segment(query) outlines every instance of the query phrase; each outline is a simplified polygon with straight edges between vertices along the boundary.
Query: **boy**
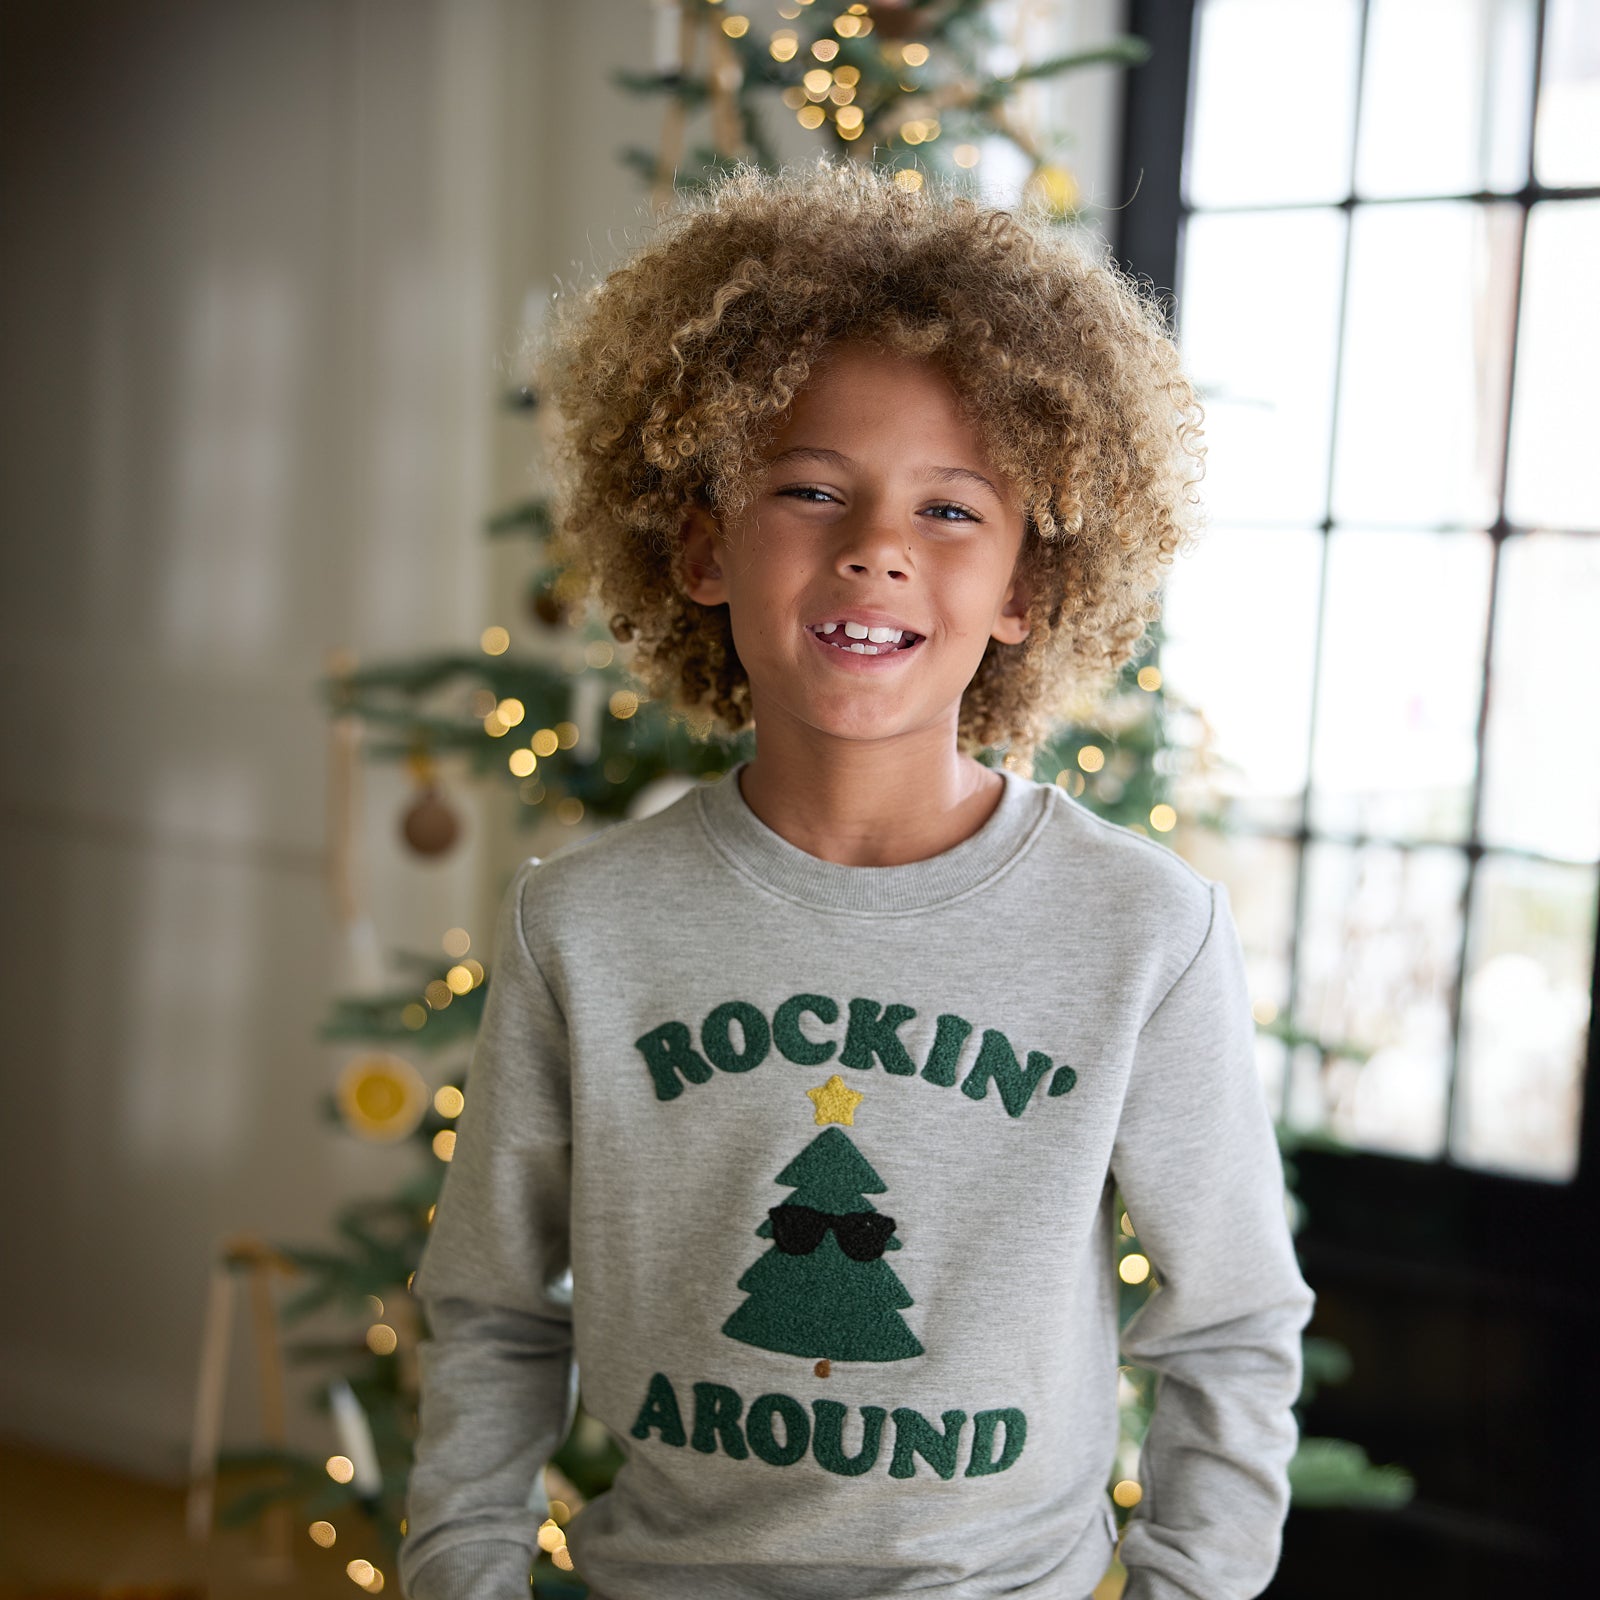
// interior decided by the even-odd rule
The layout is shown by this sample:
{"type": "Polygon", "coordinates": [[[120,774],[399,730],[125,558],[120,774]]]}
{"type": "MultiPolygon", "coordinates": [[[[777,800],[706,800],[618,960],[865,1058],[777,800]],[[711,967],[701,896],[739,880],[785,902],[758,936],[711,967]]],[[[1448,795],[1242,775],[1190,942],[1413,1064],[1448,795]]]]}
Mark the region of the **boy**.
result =
{"type": "Polygon", "coordinates": [[[554,335],[546,366],[568,429],[562,493],[564,551],[601,597],[651,691],[758,736],[756,757],[659,812],[517,869],[498,921],[494,970],[453,1160],[415,1286],[430,1319],[402,1577],[413,1600],[522,1595],[543,1510],[539,1471],[565,1435],[574,1383],[628,1454],[614,1485],[567,1528],[570,1552],[596,1600],[874,1600],[896,1594],[1084,1600],[1108,1566],[1116,1534],[1105,1486],[1118,1432],[1114,1188],[1120,1188],[1161,1284],[1120,1345],[1162,1378],[1140,1469],[1144,1498],[1121,1543],[1130,1600],[1237,1600],[1259,1593],[1276,1566],[1310,1293],[1296,1268],[1228,895],[1168,851],[1021,775],[1067,684],[1109,673],[1136,648],[1161,566],[1189,532],[1195,407],[1158,320],[1113,272],[1064,242],[963,201],[907,195],[869,169],[820,166],[814,174],[737,172],[586,298],[554,335]],[[997,770],[972,753],[1001,742],[1011,753],[997,770]]]}

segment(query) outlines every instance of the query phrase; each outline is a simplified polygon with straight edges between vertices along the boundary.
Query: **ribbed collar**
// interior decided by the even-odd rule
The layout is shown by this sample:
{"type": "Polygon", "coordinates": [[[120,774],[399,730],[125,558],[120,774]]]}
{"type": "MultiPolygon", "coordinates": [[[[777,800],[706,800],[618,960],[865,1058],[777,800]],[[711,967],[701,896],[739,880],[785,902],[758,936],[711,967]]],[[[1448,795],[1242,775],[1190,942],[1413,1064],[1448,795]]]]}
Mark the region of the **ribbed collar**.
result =
{"type": "Polygon", "coordinates": [[[1055,790],[1001,767],[1005,788],[995,811],[979,830],[946,852],[919,861],[893,866],[850,866],[822,860],[794,845],[761,821],[745,801],[738,780],[747,762],[740,762],[720,779],[695,792],[701,819],[712,845],[734,868],[779,895],[808,907],[868,916],[920,912],[978,891],[1003,875],[1021,857],[1044,826],[1055,790]]]}

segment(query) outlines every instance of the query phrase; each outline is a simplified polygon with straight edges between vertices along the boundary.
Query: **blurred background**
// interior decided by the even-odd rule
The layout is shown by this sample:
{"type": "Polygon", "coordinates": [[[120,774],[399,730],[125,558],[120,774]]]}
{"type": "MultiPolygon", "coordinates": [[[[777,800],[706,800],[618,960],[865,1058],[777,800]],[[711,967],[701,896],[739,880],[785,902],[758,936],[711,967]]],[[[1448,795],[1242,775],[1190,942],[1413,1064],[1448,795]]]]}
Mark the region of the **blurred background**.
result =
{"type": "MultiPolygon", "coordinates": [[[[545,560],[544,415],[520,342],[551,301],[609,270],[669,198],[732,161],[875,160],[913,189],[935,172],[1089,234],[1161,293],[1207,410],[1209,532],[1169,577],[1164,621],[1110,700],[1065,722],[1034,773],[1228,883],[1249,962],[1263,1080],[1279,1120],[1303,1269],[1316,1291],[1294,1498],[1273,1596],[1566,1593],[1595,1574],[1582,1529],[1600,1490],[1597,1399],[1595,937],[1600,869],[1600,515],[1588,395],[1600,358],[1600,7],[1577,0],[299,0],[0,0],[0,524],[4,530],[0,948],[8,981],[0,1283],[0,1596],[173,1596],[399,1591],[393,1567],[415,1409],[417,1314],[405,1292],[454,1136],[499,895],[514,864],[656,807],[737,760],[638,700],[603,623],[571,604],[545,560]]],[[[583,1414],[555,1467],[538,1594],[581,1596],[559,1528],[615,1471],[616,1448],[583,1414]]],[[[1123,1370],[1124,1443],[1108,1490],[1123,1519],[1137,1506],[1146,1381],[1123,1370]]],[[[1124,1314],[1159,1283],[1124,1217],[1124,1314]]]]}

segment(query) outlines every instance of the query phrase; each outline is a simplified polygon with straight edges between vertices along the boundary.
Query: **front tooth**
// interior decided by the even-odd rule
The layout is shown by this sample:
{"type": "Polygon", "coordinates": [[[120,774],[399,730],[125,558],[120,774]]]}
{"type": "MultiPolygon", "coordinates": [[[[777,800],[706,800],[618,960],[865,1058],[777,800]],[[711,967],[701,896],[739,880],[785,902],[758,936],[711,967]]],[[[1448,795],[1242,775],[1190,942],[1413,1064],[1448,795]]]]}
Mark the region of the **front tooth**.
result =
{"type": "Polygon", "coordinates": [[[866,625],[851,621],[847,621],[843,624],[846,635],[852,639],[863,640],[869,637],[870,630],[866,625]]]}
{"type": "Polygon", "coordinates": [[[899,629],[887,627],[872,627],[868,629],[867,637],[875,643],[897,643],[900,639],[902,633],[899,629]]]}
{"type": "Polygon", "coordinates": [[[868,644],[856,642],[846,646],[844,648],[854,653],[875,654],[879,653],[876,648],[868,644]]]}

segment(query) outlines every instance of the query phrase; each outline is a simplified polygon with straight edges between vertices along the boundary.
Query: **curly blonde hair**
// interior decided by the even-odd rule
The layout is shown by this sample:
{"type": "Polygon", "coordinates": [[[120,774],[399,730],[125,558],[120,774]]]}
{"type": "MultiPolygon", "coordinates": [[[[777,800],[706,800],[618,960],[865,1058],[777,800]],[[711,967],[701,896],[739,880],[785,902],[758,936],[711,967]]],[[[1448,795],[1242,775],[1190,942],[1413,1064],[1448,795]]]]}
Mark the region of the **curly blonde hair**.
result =
{"type": "Polygon", "coordinates": [[[578,296],[558,296],[532,349],[541,395],[556,408],[554,553],[569,597],[596,597],[646,694],[730,735],[753,725],[749,684],[736,652],[726,606],[704,607],[682,593],[681,538],[689,506],[704,505],[726,528],[749,505],[763,450],[828,345],[854,339],[937,364],[996,467],[1016,485],[1026,522],[1016,575],[1028,586],[1030,633],[1020,646],[991,641],[961,704],[957,739],[965,752],[1006,745],[1012,765],[1030,756],[1069,702],[1101,690],[1137,649],[1158,613],[1161,571],[1198,531],[1202,412],[1155,301],[1120,269],[1025,205],[1018,214],[986,207],[935,177],[911,192],[868,164],[821,158],[813,169],[787,167],[776,176],[744,163],[678,201],[622,266],[578,296]]]}

